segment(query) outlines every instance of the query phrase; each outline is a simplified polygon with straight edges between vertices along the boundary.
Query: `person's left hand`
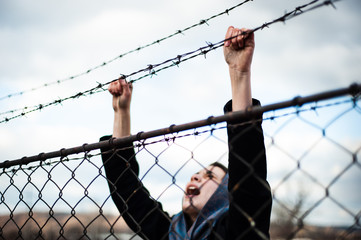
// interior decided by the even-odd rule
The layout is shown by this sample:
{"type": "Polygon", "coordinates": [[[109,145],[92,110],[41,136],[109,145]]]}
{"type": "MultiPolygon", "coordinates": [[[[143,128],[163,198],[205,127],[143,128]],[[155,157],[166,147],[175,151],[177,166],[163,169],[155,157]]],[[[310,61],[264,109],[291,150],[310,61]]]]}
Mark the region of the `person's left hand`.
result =
{"type": "Polygon", "coordinates": [[[242,72],[250,72],[253,54],[255,46],[254,33],[249,30],[244,28],[240,29],[230,26],[227,31],[225,38],[226,39],[233,37],[233,38],[224,42],[224,48],[223,46],[225,60],[231,69],[242,72]]]}
{"type": "Polygon", "coordinates": [[[125,111],[129,111],[130,110],[130,106],[132,94],[133,87],[131,83],[128,83],[125,79],[119,78],[119,79],[109,84],[108,90],[113,96],[113,108],[115,112],[125,111]]]}

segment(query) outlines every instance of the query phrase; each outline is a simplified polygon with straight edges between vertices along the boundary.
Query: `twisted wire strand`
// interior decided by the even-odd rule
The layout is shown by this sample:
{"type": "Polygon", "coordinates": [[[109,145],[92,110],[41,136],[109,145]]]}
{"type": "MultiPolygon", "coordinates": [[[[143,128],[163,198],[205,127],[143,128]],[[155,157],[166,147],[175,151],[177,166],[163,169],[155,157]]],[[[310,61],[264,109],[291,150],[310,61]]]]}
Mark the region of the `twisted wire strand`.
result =
{"type": "Polygon", "coordinates": [[[52,86],[50,85],[60,84],[66,81],[73,80],[77,78],[90,73],[97,69],[104,67],[117,60],[124,58],[124,57],[133,53],[138,52],[144,49],[160,43],[166,40],[174,37],[178,35],[183,34],[187,31],[202,25],[207,24],[211,20],[226,14],[228,15],[233,10],[253,0],[244,0],[244,1],[225,10],[224,11],[202,20],[181,30],[178,30],[175,32],[152,42],[136,48],[120,54],[112,59],[106,61],[96,66],[92,67],[85,71],[68,77],[63,79],[51,82],[46,83],[40,86],[36,87],[30,89],[12,93],[4,96],[0,97],[0,101],[11,98],[16,96],[20,96],[26,93],[31,92],[47,87],[52,86]]]}
{"type": "MultiPolygon", "coordinates": [[[[66,158],[68,155],[97,149],[108,146],[118,146],[123,144],[147,139],[155,137],[197,128],[228,121],[242,120],[246,121],[252,121],[263,113],[286,108],[294,106],[298,107],[311,102],[316,102],[324,100],[347,95],[353,95],[352,101],[356,109],[357,105],[356,102],[360,100],[359,95],[361,92],[361,84],[357,84],[355,83],[346,88],[338,89],[319,93],[304,97],[297,97],[291,100],[268,105],[264,106],[254,107],[245,111],[232,112],[221,116],[215,117],[212,116],[206,119],[179,125],[172,125],[168,128],[164,128],[147,132],[140,132],[137,134],[121,138],[114,138],[109,141],[104,141],[97,143],[89,144],[85,144],[81,146],[45,153],[40,153],[40,154],[15,160],[7,160],[0,163],[0,168],[8,168],[12,166],[28,164],[36,161],[49,159],[57,157],[61,157],[66,158]]],[[[314,111],[317,106],[309,108],[314,111]]],[[[300,112],[297,108],[296,115],[300,112]]],[[[274,115],[270,120],[275,119],[274,115]]],[[[332,104],[328,104],[327,106],[332,106],[332,104]]]]}
{"type": "MultiPolygon", "coordinates": [[[[109,236],[116,236],[115,225],[121,216],[127,212],[127,207],[115,217],[105,212],[105,206],[111,195],[107,195],[97,198],[98,188],[91,187],[99,180],[108,181],[103,169],[104,165],[93,158],[101,154],[91,152],[96,149],[87,147],[93,144],[84,144],[79,148],[84,155],[79,157],[65,149],[60,150],[60,160],[52,161],[45,152],[38,155],[38,160],[32,162],[32,166],[25,166],[29,163],[25,158],[15,164],[0,163],[0,175],[5,179],[9,179],[9,186],[4,185],[0,197],[0,203],[8,214],[4,219],[0,231],[0,236],[7,239],[5,232],[9,233],[12,226],[19,239],[26,234],[29,227],[33,227],[36,238],[47,239],[47,228],[51,227],[57,229],[55,233],[61,238],[66,238],[75,234],[69,228],[74,221],[80,230],[79,235],[88,238],[94,238],[92,228],[98,228],[97,221],[105,221],[107,230],[101,231],[109,236]],[[87,206],[87,210],[92,209],[97,210],[85,219],[81,211],[81,206],[87,206]],[[80,178],[80,169],[93,172],[86,179],[80,178]],[[35,193],[35,201],[25,197],[31,188],[35,193]],[[20,220],[16,215],[21,215],[21,206],[25,207],[25,221],[20,220]],[[43,206],[48,212],[44,211],[44,220],[36,215],[43,206]],[[80,193],[73,198],[70,194],[75,188],[80,193]],[[17,202],[8,196],[15,193],[18,197],[17,202]],[[53,176],[58,174],[63,178],[59,182],[53,176]],[[38,176],[42,176],[42,182],[37,182],[38,176]],[[57,213],[61,206],[62,210],[63,215],[57,213]],[[55,191],[49,193],[50,185],[55,191]],[[55,196],[55,201],[48,196],[55,196]],[[27,179],[24,183],[20,178],[27,179]]],[[[308,230],[308,219],[321,207],[328,201],[335,205],[338,210],[346,213],[352,222],[333,234],[339,239],[360,239],[352,236],[354,232],[359,238],[360,218],[360,211],[341,199],[345,195],[341,195],[335,190],[336,182],[341,182],[343,177],[350,174],[350,170],[361,170],[361,166],[356,156],[361,146],[357,145],[357,149],[346,147],[341,144],[343,136],[337,139],[328,134],[321,134],[304,151],[302,155],[295,157],[290,155],[290,160],[294,160],[296,165],[289,168],[284,176],[279,176],[281,181],[272,188],[273,201],[278,203],[282,210],[287,212],[287,231],[283,232],[284,239],[293,239],[297,237],[306,237],[303,232],[308,230]],[[346,152],[348,157],[338,172],[333,174],[331,179],[324,184],[319,175],[313,173],[303,164],[305,157],[314,151],[323,138],[333,144],[334,148],[346,152]],[[295,180],[291,177],[297,177],[297,172],[312,183],[308,187],[317,186],[321,187],[321,195],[313,196],[307,205],[287,203],[282,195],[282,186],[295,180]]],[[[227,127],[223,125],[219,126],[217,121],[212,122],[219,117],[211,117],[204,121],[202,126],[194,125],[182,130],[177,125],[171,125],[166,134],[160,133],[157,139],[152,142],[150,134],[145,133],[137,134],[137,142],[130,146],[117,148],[125,143],[120,144],[114,139],[107,141],[111,149],[106,153],[118,154],[121,150],[129,148],[138,148],[136,155],[145,149],[154,160],[154,164],[144,174],[139,183],[143,184],[143,179],[155,166],[161,170],[170,182],[162,185],[163,189],[156,194],[148,194],[151,199],[160,200],[173,187],[184,194],[184,188],[176,181],[181,170],[191,161],[204,167],[193,154],[198,151],[198,147],[215,136],[215,132],[227,127]],[[183,158],[183,162],[175,172],[166,167],[159,160],[173,144],[190,152],[192,156],[183,158]],[[181,143],[180,138],[202,135],[201,141],[191,148],[181,143]],[[164,143],[165,148],[153,152],[145,147],[157,143],[164,143]],[[187,132],[181,132],[185,130],[194,130],[187,132]]],[[[319,133],[327,131],[334,122],[338,121],[352,111],[360,113],[360,101],[361,85],[352,85],[348,88],[319,93],[306,97],[296,97],[289,101],[277,103],[262,107],[255,107],[243,112],[249,116],[259,116],[259,112],[266,113],[288,107],[294,107],[287,115],[277,111],[277,116],[262,119],[272,120],[293,115],[298,119],[315,129],[319,133]],[[321,108],[327,108],[343,104],[349,106],[338,108],[337,115],[332,115],[328,121],[320,126],[312,121],[313,117],[309,115],[301,116],[300,112],[315,111],[321,108]],[[335,99],[344,95],[348,95],[346,99],[335,99]],[[318,102],[322,100],[333,100],[322,104],[318,102]]],[[[137,230],[132,237],[141,232],[140,224],[153,211],[149,211],[141,220],[132,219],[138,226],[137,230]]],[[[249,217],[249,222],[254,225],[257,221],[240,207],[236,206],[239,212],[249,217]]],[[[234,112],[234,117],[228,118],[223,118],[222,122],[243,119],[240,115],[234,112]]],[[[285,153],[288,147],[282,146],[276,141],[269,146],[273,146],[285,153]]],[[[126,206],[130,202],[130,198],[122,199],[126,206]]],[[[255,214],[265,210],[266,202],[255,214]]],[[[258,178],[251,170],[245,179],[252,175],[258,178]]],[[[275,131],[271,136],[277,138],[279,132],[275,131]]],[[[288,121],[279,126],[282,130],[285,124],[290,125],[288,121]]],[[[323,229],[319,228],[316,233],[323,234],[323,229]]],[[[142,189],[140,184],[133,193],[142,189]]],[[[264,236],[255,228],[263,239],[269,239],[264,236]]],[[[307,237],[314,238],[312,233],[307,237]]],[[[115,182],[109,181],[113,187],[115,182]]],[[[320,236],[316,239],[325,239],[320,236]]],[[[257,162],[257,156],[253,162],[257,162]]]]}
{"type": "MultiPolygon", "coordinates": [[[[135,82],[147,77],[151,77],[162,71],[172,67],[179,66],[180,63],[187,61],[199,56],[206,56],[206,54],[223,46],[224,42],[232,39],[240,35],[246,35],[267,28],[276,23],[281,22],[285,23],[286,21],[310,11],[317,9],[323,6],[328,6],[330,5],[334,7],[334,2],[340,1],[342,0],[326,0],[319,4],[320,0],[314,0],[306,4],[297,7],[292,11],[286,13],[282,16],[253,29],[247,32],[242,32],[238,35],[220,41],[214,44],[209,42],[208,41],[206,46],[201,47],[198,49],[187,53],[181,54],[157,64],[148,64],[147,67],[126,75],[122,74],[121,78],[128,78],[144,72],[147,73],[129,82],[135,82]]],[[[0,123],[5,123],[30,113],[41,110],[50,106],[58,105],[65,101],[106,91],[103,87],[104,87],[117,80],[118,78],[105,83],[100,83],[95,87],[64,98],[55,100],[51,102],[37,105],[30,107],[26,107],[19,109],[6,111],[13,113],[22,111],[22,113],[9,117],[5,117],[0,123]]],[[[1,116],[4,113],[0,113],[1,116]]]]}
{"type": "MultiPolygon", "coordinates": [[[[309,106],[311,107],[301,109],[297,108],[293,111],[281,114],[276,115],[274,112],[272,116],[264,117],[262,121],[275,121],[275,120],[291,116],[297,116],[301,113],[308,112],[316,112],[320,109],[331,108],[335,106],[338,106],[351,103],[355,103],[355,104],[361,100],[360,97],[353,97],[348,99],[327,103],[320,105],[316,101],[314,106],[309,106]]],[[[175,141],[173,140],[193,136],[199,136],[208,133],[226,128],[226,126],[218,126],[220,127],[213,126],[212,128],[200,131],[196,130],[191,133],[179,134],[176,136],[169,137],[165,136],[166,137],[160,139],[148,142],[135,142],[134,145],[135,149],[144,146],[151,145],[162,142],[175,141]]],[[[53,161],[50,159],[41,160],[40,164],[43,166],[52,166],[61,162],[76,161],[83,160],[83,157],[72,157],[71,159],[69,158],[53,161]]],[[[32,166],[26,167],[22,166],[21,169],[31,171],[38,166],[32,166]]],[[[4,169],[3,173],[9,173],[16,174],[17,170],[13,169],[6,170],[4,169]]],[[[100,153],[92,154],[87,153],[87,157],[90,158],[95,157],[101,155],[100,153]]],[[[134,147],[133,146],[129,147],[124,147],[118,148],[119,150],[123,150],[134,147]]],[[[85,149],[84,152],[88,152],[85,149]]],[[[39,156],[43,154],[39,154],[39,156]]]]}

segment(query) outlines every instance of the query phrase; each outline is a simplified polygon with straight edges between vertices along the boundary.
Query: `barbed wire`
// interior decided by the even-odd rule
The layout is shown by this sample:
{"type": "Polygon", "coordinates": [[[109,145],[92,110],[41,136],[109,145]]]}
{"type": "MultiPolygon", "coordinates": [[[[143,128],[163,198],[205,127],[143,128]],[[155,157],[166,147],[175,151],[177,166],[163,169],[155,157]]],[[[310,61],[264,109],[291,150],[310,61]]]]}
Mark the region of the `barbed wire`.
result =
{"type": "MultiPolygon", "coordinates": [[[[331,5],[335,8],[334,2],[342,1],[340,0],[324,0],[322,3],[316,4],[322,0],[314,0],[306,4],[296,7],[293,11],[287,12],[282,16],[271,21],[263,24],[246,32],[241,32],[240,34],[227,39],[222,40],[214,44],[210,42],[205,42],[208,44],[193,51],[181,54],[157,64],[149,64],[144,68],[129,74],[121,74],[121,78],[128,78],[147,71],[147,73],[129,82],[133,83],[147,77],[151,77],[162,71],[172,67],[179,66],[179,64],[199,56],[204,56],[206,59],[206,54],[223,46],[224,42],[232,39],[240,35],[246,35],[267,28],[276,23],[282,22],[284,23],[289,20],[301,15],[312,10],[318,9],[318,8],[331,5]],[[307,7],[311,8],[306,9],[307,7]]],[[[84,96],[92,95],[97,93],[107,91],[102,87],[104,87],[117,80],[118,78],[105,83],[100,83],[95,87],[92,88],[61,99],[58,99],[48,103],[40,104],[30,107],[26,107],[19,109],[6,111],[13,113],[20,111],[23,112],[19,114],[11,117],[5,117],[0,123],[5,123],[33,112],[42,110],[47,107],[60,104],[67,100],[74,99],[84,96]]]]}
{"type": "MultiPolygon", "coordinates": [[[[327,108],[353,103],[355,109],[361,111],[360,107],[356,107],[357,102],[361,100],[359,95],[355,96],[344,100],[327,103],[321,105],[316,102],[312,105],[306,108],[300,108],[298,107],[293,111],[277,115],[274,111],[272,116],[264,117],[261,121],[274,121],[278,119],[283,118],[290,116],[296,116],[302,113],[309,112],[317,112],[317,110],[327,108]]],[[[181,138],[192,136],[200,136],[207,133],[211,133],[214,131],[224,129],[227,127],[225,126],[221,126],[217,127],[212,125],[211,128],[202,131],[194,130],[193,132],[185,134],[180,134],[169,136],[165,136],[161,139],[148,142],[141,142],[143,143],[138,142],[133,145],[135,146],[126,147],[122,147],[118,150],[124,150],[130,148],[151,145],[156,143],[174,141],[181,138]]],[[[73,161],[82,160],[84,157],[74,157],[70,159],[68,158],[62,158],[61,160],[55,161],[51,159],[47,159],[39,163],[42,165],[51,166],[60,162],[69,161],[73,161]]],[[[15,174],[17,170],[15,169],[5,170],[5,167],[3,170],[4,173],[11,173],[15,174]]],[[[22,165],[22,170],[28,170],[30,171],[37,167],[34,166],[30,166],[26,168],[22,165]]],[[[97,153],[95,154],[88,154],[89,158],[101,155],[97,153]]],[[[250,123],[247,121],[242,124],[250,123]]],[[[252,122],[256,122],[253,119],[252,122]]]]}
{"type": "MultiPolygon", "coordinates": [[[[265,137],[268,163],[276,164],[278,171],[268,171],[273,201],[279,210],[274,212],[270,228],[271,239],[291,239],[298,238],[321,239],[360,239],[360,210],[349,201],[341,200],[346,197],[352,199],[358,185],[349,188],[347,179],[355,179],[353,173],[360,174],[361,166],[357,156],[361,147],[358,142],[352,143],[342,140],[351,136],[357,128],[357,121],[352,121],[350,129],[348,125],[335,135],[331,133],[333,128],[340,130],[338,123],[343,125],[361,114],[360,102],[361,85],[354,85],[347,88],[321,92],[305,97],[296,97],[290,100],[276,103],[262,107],[258,106],[243,111],[243,115],[256,117],[249,122],[255,123],[262,120],[258,118],[260,112],[274,114],[276,118],[287,118],[276,125],[276,131],[265,137]],[[294,154],[299,142],[291,136],[300,134],[292,124],[296,119],[313,129],[303,128],[308,133],[315,136],[303,141],[302,154],[294,154]],[[313,217],[319,214],[320,209],[329,209],[328,203],[333,203],[330,213],[341,216],[341,221],[328,222],[329,213],[319,222],[326,221],[326,228],[316,226],[313,217]],[[317,163],[326,164],[330,167],[337,166],[339,170],[330,174],[331,179],[321,173],[323,169],[317,167],[317,163]],[[321,112],[323,124],[316,124],[318,114],[299,114],[303,112],[315,111],[321,108],[328,108],[321,112]],[[302,189],[297,190],[296,183],[301,180],[313,193],[303,194],[302,189]],[[294,148],[285,143],[281,132],[286,128],[288,133],[287,140],[293,142],[294,148]],[[287,155],[287,159],[269,153],[273,148],[287,155]],[[333,146],[325,151],[320,144],[324,140],[333,146]],[[280,110],[288,107],[292,107],[289,114],[282,114],[280,110]],[[343,153],[342,162],[332,162],[340,157],[334,151],[343,153]],[[329,107],[340,106],[328,116],[329,107]],[[283,194],[288,184],[292,184],[292,190],[283,194]],[[289,196],[297,198],[295,204],[287,200],[289,196]],[[280,159],[285,166],[279,165],[276,159],[280,159]],[[346,99],[335,99],[347,95],[346,99]],[[320,104],[321,99],[329,101],[320,104]],[[348,189],[339,192],[340,187],[348,189]],[[289,165],[289,160],[296,163],[289,165]]],[[[113,216],[108,213],[112,190],[108,192],[99,192],[105,184],[115,185],[115,181],[106,174],[107,161],[101,162],[99,158],[101,154],[93,151],[84,144],[81,148],[83,156],[70,154],[66,149],[61,150],[60,159],[46,159],[47,153],[37,155],[40,158],[29,166],[26,160],[9,165],[0,163],[0,176],[3,178],[0,203],[4,212],[1,224],[0,235],[3,239],[28,238],[74,238],[120,238],[117,234],[121,229],[116,230],[116,225],[124,214],[131,213],[128,207],[132,198],[126,198],[124,211],[118,207],[119,213],[112,209],[113,216]],[[97,218],[106,225],[97,225],[97,218]]],[[[225,131],[217,131],[227,127],[214,124],[213,120],[219,117],[211,117],[204,121],[202,126],[188,123],[189,129],[178,130],[179,126],[169,126],[167,135],[159,132],[155,141],[148,133],[138,133],[135,145],[121,144],[114,139],[101,141],[109,145],[98,145],[102,150],[102,154],[126,157],[119,152],[127,148],[134,149],[134,156],[147,161],[139,163],[143,170],[137,177],[137,183],[152,186],[155,180],[149,181],[155,174],[162,182],[159,189],[149,189],[148,197],[164,203],[166,194],[174,194],[170,188],[176,188],[177,194],[185,194],[181,177],[194,170],[193,163],[205,168],[207,159],[203,160],[202,151],[207,151],[216,143],[209,140],[214,140],[226,148],[219,147],[220,151],[214,151],[211,156],[221,161],[227,154],[225,131]],[[184,151],[181,158],[172,158],[170,154],[179,155],[179,147],[184,151]],[[194,142],[188,141],[190,136],[203,137],[194,142]],[[180,163],[176,167],[171,166],[175,159],[180,163]],[[184,137],[184,142],[178,140],[184,137]]],[[[142,220],[133,217],[137,228],[127,239],[135,238],[142,229],[142,220]]],[[[231,129],[235,126],[233,121],[243,119],[241,114],[234,112],[222,121],[232,121],[231,129]]],[[[258,176],[251,167],[247,172],[246,178],[258,176]]],[[[244,137],[245,132],[239,132],[236,137],[244,137]]],[[[271,122],[275,118],[268,117],[263,119],[271,122]]],[[[249,221],[259,223],[253,216],[249,221]]],[[[257,156],[250,164],[254,165],[257,160],[257,156]]],[[[125,174],[122,169],[117,177],[125,174]]],[[[241,207],[236,210],[242,212],[245,208],[241,207]]],[[[238,153],[238,161],[243,161],[238,153]]],[[[264,204],[259,209],[265,211],[264,204]]],[[[262,129],[267,132],[267,126],[262,129]]]]}
{"type": "MultiPolygon", "coordinates": [[[[242,111],[232,112],[221,116],[215,117],[211,116],[206,119],[194,122],[178,125],[172,125],[168,128],[164,128],[147,132],[141,132],[127,137],[119,138],[113,138],[108,141],[103,141],[98,143],[84,144],[81,146],[45,153],[40,153],[40,154],[15,160],[7,160],[0,163],[0,168],[8,168],[15,165],[24,165],[37,161],[44,161],[47,159],[58,157],[66,157],[71,154],[75,154],[83,152],[86,152],[104,147],[110,147],[120,146],[124,144],[169,134],[176,133],[183,131],[220,123],[228,121],[254,121],[262,115],[263,113],[290,107],[299,107],[307,103],[316,102],[346,95],[351,95],[354,104],[353,108],[357,108],[356,102],[360,99],[361,89],[361,84],[357,84],[355,83],[346,88],[338,89],[324,92],[304,97],[296,97],[291,100],[263,106],[258,106],[242,111]]],[[[317,105],[310,108],[313,112],[317,108],[317,105]]],[[[273,121],[276,116],[272,116],[268,118],[273,121]]],[[[297,109],[296,114],[300,113],[300,109],[297,109]]],[[[324,106],[333,106],[331,103],[324,106]]],[[[358,109],[361,113],[361,110],[358,106],[358,109]]]]}
{"type": "Polygon", "coordinates": [[[138,52],[144,49],[160,43],[166,40],[174,37],[181,34],[184,35],[184,33],[196,27],[201,26],[205,24],[207,25],[210,20],[214,19],[223,15],[228,15],[233,10],[253,0],[244,0],[244,1],[225,10],[224,11],[202,20],[181,30],[178,30],[175,32],[152,42],[136,48],[120,54],[114,58],[106,61],[96,66],[92,67],[85,71],[78,74],[73,75],[64,79],[46,83],[40,86],[36,87],[30,89],[9,94],[0,98],[0,101],[11,98],[16,96],[20,96],[26,93],[34,91],[57,84],[61,84],[63,82],[75,79],[81,76],[86,75],[92,72],[97,69],[101,68],[111,63],[135,52],[138,52]]]}

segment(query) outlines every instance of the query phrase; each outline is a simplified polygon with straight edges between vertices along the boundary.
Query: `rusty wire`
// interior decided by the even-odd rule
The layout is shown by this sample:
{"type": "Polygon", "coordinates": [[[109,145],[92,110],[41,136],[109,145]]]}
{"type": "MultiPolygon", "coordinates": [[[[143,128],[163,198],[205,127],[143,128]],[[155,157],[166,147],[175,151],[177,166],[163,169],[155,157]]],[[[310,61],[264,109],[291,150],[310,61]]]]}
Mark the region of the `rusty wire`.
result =
{"type": "MultiPolygon", "coordinates": [[[[361,153],[360,134],[352,146],[339,135],[334,136],[329,132],[342,118],[351,113],[353,118],[361,117],[360,97],[361,85],[353,85],[348,88],[319,93],[306,97],[297,97],[288,101],[269,105],[262,108],[249,109],[248,113],[228,115],[222,121],[241,119],[258,115],[263,112],[271,115],[263,119],[263,123],[270,124],[279,121],[276,130],[265,134],[267,153],[276,150],[287,156],[280,160],[269,154],[268,165],[282,161],[275,166],[281,167],[292,163],[290,167],[276,179],[273,171],[269,172],[274,201],[287,221],[282,222],[282,218],[274,220],[271,226],[271,237],[287,239],[301,238],[320,239],[359,239],[361,227],[360,223],[361,211],[343,200],[348,196],[340,196],[336,190],[343,181],[353,174],[360,175],[361,165],[359,158],[361,153]],[[329,179],[323,179],[319,174],[325,170],[313,166],[324,159],[308,158],[323,141],[327,142],[344,155],[340,169],[329,179]],[[334,205],[329,211],[336,212],[335,208],[344,213],[354,221],[343,228],[315,227],[309,221],[313,214],[318,214],[318,209],[329,202],[334,205]],[[282,141],[282,132],[298,133],[291,124],[298,120],[303,126],[302,131],[313,131],[317,133],[315,139],[303,139],[304,146],[302,154],[297,154],[282,141]],[[302,208],[286,200],[282,193],[287,184],[291,184],[294,191],[298,175],[307,186],[317,188],[309,197],[308,202],[301,202],[302,208]],[[336,106],[339,110],[323,124],[316,123],[317,114],[309,114],[315,112],[322,116],[326,111],[333,112],[336,106]],[[348,93],[352,97],[344,100],[319,104],[322,100],[331,99],[348,93]],[[277,114],[282,109],[291,111],[277,114]],[[312,159],[311,168],[306,164],[312,159]],[[309,102],[315,105],[308,106],[309,102]]],[[[83,156],[74,156],[74,152],[64,149],[59,151],[58,160],[52,160],[47,153],[37,154],[38,160],[30,162],[24,159],[1,163],[0,209],[5,215],[0,214],[0,239],[71,239],[75,238],[80,239],[104,239],[109,238],[122,239],[119,233],[123,231],[121,225],[121,217],[123,213],[113,215],[105,211],[111,201],[109,195],[101,196],[94,195],[96,181],[107,182],[103,167],[96,158],[100,155],[93,152],[92,144],[85,144],[79,147],[83,156]],[[25,196],[30,189],[35,192],[35,200],[25,196]],[[37,207],[46,208],[45,213],[37,212],[37,207]],[[86,178],[81,177],[81,171],[86,171],[86,178]],[[86,213],[81,212],[81,206],[86,206],[86,213]],[[20,219],[21,209],[26,211],[20,219]],[[12,194],[17,195],[17,199],[11,198],[12,194]],[[70,192],[77,196],[71,197],[70,192]]],[[[200,158],[199,147],[209,149],[208,142],[213,141],[220,145],[226,144],[220,137],[226,127],[218,125],[218,117],[211,117],[205,120],[180,126],[173,125],[165,131],[142,132],[134,135],[137,139],[130,138],[114,139],[101,143],[96,147],[113,146],[115,154],[121,149],[117,145],[135,141],[134,146],[140,159],[148,156],[150,163],[142,162],[143,167],[148,166],[141,179],[146,182],[153,172],[162,172],[170,182],[153,196],[159,200],[173,188],[182,193],[184,191],[178,179],[184,172],[184,167],[192,163],[201,166],[205,164],[200,158]],[[176,169],[168,168],[171,159],[165,157],[166,152],[178,147],[186,153],[176,169]],[[194,137],[202,139],[191,147],[184,144],[194,137]],[[149,138],[156,132],[159,138],[154,140],[149,138]],[[162,146],[157,150],[156,145],[162,146]]],[[[322,156],[333,159],[332,153],[324,152],[322,156]]],[[[295,139],[287,137],[287,141],[297,146],[295,139]]],[[[129,233],[129,238],[138,239],[135,233],[129,233]]],[[[220,154],[216,159],[221,160],[225,154],[220,154]]],[[[356,118],[355,123],[351,127],[358,128],[356,118]]]]}
{"type": "Polygon", "coordinates": [[[306,103],[324,100],[329,98],[351,94],[351,95],[358,96],[361,91],[361,84],[355,83],[346,88],[331,90],[304,97],[298,96],[291,100],[265,106],[249,108],[245,111],[233,112],[223,115],[215,117],[211,116],[206,119],[180,125],[172,125],[169,127],[151,131],[149,132],[140,132],[134,135],[127,137],[114,139],[110,142],[106,141],[90,144],[84,144],[81,146],[45,153],[40,153],[40,154],[15,160],[7,161],[0,163],[0,167],[6,168],[15,165],[21,164],[21,165],[30,163],[36,161],[57,157],[65,157],[69,155],[101,148],[104,147],[115,146],[119,146],[127,143],[151,138],[156,136],[169,134],[187,130],[212,124],[216,124],[221,122],[237,120],[237,121],[244,120],[253,119],[265,112],[277,110],[294,106],[301,106],[306,103]]]}
{"type": "MultiPolygon", "coordinates": [[[[130,82],[136,82],[147,77],[151,77],[164,70],[180,65],[180,63],[190,60],[199,56],[206,56],[206,54],[223,46],[224,42],[237,36],[222,40],[216,43],[207,42],[207,45],[186,53],[176,55],[177,56],[156,64],[149,64],[144,68],[129,74],[122,74],[121,77],[126,78],[133,77],[141,73],[145,73],[144,75],[129,81],[130,82]]],[[[62,103],[71,99],[77,99],[81,97],[87,96],[106,91],[104,87],[108,85],[112,82],[118,80],[118,78],[104,83],[100,83],[95,87],[64,98],[55,100],[51,102],[40,104],[30,107],[25,107],[21,109],[11,110],[4,112],[7,113],[13,113],[21,111],[21,113],[10,117],[5,117],[0,122],[1,123],[6,123],[12,120],[33,112],[41,110],[48,107],[62,104],[62,103]]],[[[315,9],[325,6],[334,6],[334,3],[341,0],[326,0],[320,3],[320,0],[314,0],[306,4],[297,7],[292,11],[286,13],[282,16],[259,26],[247,32],[242,32],[241,35],[245,35],[254,32],[268,28],[272,25],[280,22],[284,23],[289,20],[315,9]]],[[[4,113],[0,113],[1,116],[4,113]]]]}
{"type": "MultiPolygon", "coordinates": [[[[101,68],[115,61],[123,58],[126,56],[157,44],[159,44],[168,39],[175,37],[175,36],[183,34],[189,30],[205,24],[208,25],[209,21],[214,19],[223,15],[229,15],[230,12],[239,7],[253,0],[244,0],[244,1],[227,9],[222,12],[201,20],[197,23],[193,24],[166,36],[160,38],[152,42],[120,54],[116,57],[112,59],[106,61],[96,66],[92,67],[85,71],[71,76],[63,79],[51,82],[46,83],[38,87],[31,88],[31,89],[8,94],[6,96],[0,97],[0,101],[6,99],[11,98],[16,96],[20,96],[26,93],[34,91],[57,84],[61,84],[63,82],[75,79],[81,76],[86,75],[92,72],[97,69],[101,68]]],[[[16,111],[18,110],[13,110],[16,111]]],[[[13,112],[8,112],[11,113],[13,112]]]]}
{"type": "MultiPolygon", "coordinates": [[[[2,171],[9,173],[15,173],[16,170],[10,168],[19,164],[28,164],[34,162],[41,161],[43,166],[51,166],[61,161],[77,161],[83,159],[83,157],[74,157],[70,159],[66,158],[61,160],[52,160],[52,159],[62,155],[70,155],[74,153],[78,153],[83,151],[86,152],[93,150],[93,148],[85,150],[85,146],[90,144],[84,144],[84,145],[76,147],[73,149],[62,149],[58,151],[54,151],[53,153],[48,153],[48,158],[45,157],[45,153],[41,153],[37,155],[31,156],[31,160],[23,161],[30,157],[24,157],[20,159],[16,160],[6,160],[0,163],[0,167],[10,169],[2,171]],[[66,153],[63,151],[69,151],[66,153]]],[[[273,113],[271,115],[263,118],[263,121],[273,121],[291,116],[296,116],[302,113],[307,112],[316,112],[321,109],[326,108],[326,109],[331,107],[359,101],[359,97],[354,97],[354,98],[323,104],[324,105],[318,104],[312,105],[307,108],[296,108],[295,111],[290,111],[278,115],[276,111],[269,110],[269,113],[273,113]]],[[[186,137],[202,135],[215,131],[225,129],[225,126],[219,126],[213,125],[210,129],[202,130],[195,130],[191,133],[166,136],[160,139],[147,142],[139,143],[135,144],[136,147],[146,146],[158,143],[163,142],[175,141],[175,139],[180,139],[186,137]]],[[[30,171],[34,169],[34,166],[24,167],[23,165],[22,169],[30,171]]],[[[95,157],[100,155],[98,154],[88,154],[86,155],[90,158],[95,157]]],[[[140,132],[137,136],[137,139],[144,138],[140,135],[144,132],[140,132]]],[[[119,145],[112,140],[111,144],[119,145]]],[[[110,144],[108,141],[105,145],[110,144]]],[[[361,109],[354,109],[357,110],[361,111],[361,109]]],[[[95,145],[99,145],[96,142],[95,145]]]]}

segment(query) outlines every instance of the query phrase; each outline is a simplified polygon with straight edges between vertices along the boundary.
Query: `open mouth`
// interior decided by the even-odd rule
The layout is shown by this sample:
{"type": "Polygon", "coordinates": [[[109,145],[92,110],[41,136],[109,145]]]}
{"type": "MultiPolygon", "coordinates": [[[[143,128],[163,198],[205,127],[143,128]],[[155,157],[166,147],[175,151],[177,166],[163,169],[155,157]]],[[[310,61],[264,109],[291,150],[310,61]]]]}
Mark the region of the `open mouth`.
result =
{"type": "Polygon", "coordinates": [[[196,186],[189,186],[187,189],[186,194],[190,196],[192,196],[199,195],[200,193],[199,187],[198,189],[196,186]]]}

